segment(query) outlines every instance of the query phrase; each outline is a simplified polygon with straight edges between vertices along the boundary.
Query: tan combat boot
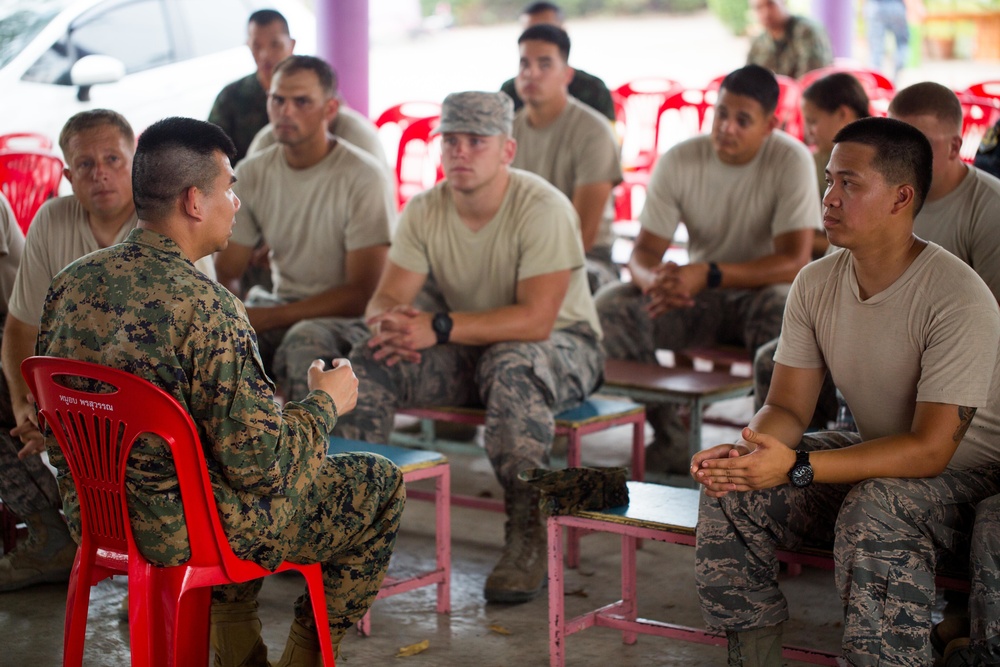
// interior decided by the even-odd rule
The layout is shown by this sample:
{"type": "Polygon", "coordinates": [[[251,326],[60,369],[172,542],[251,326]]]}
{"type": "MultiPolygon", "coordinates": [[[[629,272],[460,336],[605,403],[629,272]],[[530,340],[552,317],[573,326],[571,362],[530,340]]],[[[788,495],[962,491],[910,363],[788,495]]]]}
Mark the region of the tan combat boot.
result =
{"type": "Polygon", "coordinates": [[[782,624],[743,631],[727,631],[728,649],[728,667],[782,667],[782,624]]]}
{"type": "Polygon", "coordinates": [[[248,602],[224,603],[213,603],[211,610],[211,621],[210,642],[215,654],[213,665],[217,667],[270,667],[267,658],[267,648],[261,637],[261,624],[258,614],[258,604],[255,600],[248,602]]]}
{"type": "Polygon", "coordinates": [[[51,508],[24,518],[29,534],[28,538],[19,546],[9,553],[0,558],[0,592],[12,591],[43,583],[60,583],[68,581],[77,551],[77,546],[70,535],[65,522],[57,509],[51,508]]]}
{"type": "MultiPolygon", "coordinates": [[[[296,620],[292,624],[284,652],[280,659],[273,667],[322,667],[322,658],[317,631],[306,628],[296,620]]],[[[342,633],[332,638],[334,656],[339,658],[339,646],[343,635],[342,633]]]]}
{"type": "Polygon", "coordinates": [[[487,601],[501,603],[524,603],[536,597],[545,586],[547,571],[547,538],[544,524],[539,511],[539,493],[527,484],[517,483],[514,488],[505,493],[505,503],[508,515],[505,531],[505,545],[500,559],[485,583],[484,594],[487,601]]]}

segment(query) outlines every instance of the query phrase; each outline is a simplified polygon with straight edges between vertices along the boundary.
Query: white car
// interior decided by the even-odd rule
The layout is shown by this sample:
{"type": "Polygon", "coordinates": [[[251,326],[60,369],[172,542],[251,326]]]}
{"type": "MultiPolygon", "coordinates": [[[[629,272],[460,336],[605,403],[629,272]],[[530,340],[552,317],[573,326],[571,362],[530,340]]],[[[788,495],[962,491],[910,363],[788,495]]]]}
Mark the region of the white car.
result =
{"type": "Polygon", "coordinates": [[[248,16],[258,8],[277,8],[288,20],[298,53],[315,53],[315,16],[298,0],[0,0],[0,135],[16,132],[34,132],[46,135],[56,144],[61,127],[71,115],[90,108],[110,108],[123,114],[138,132],[161,118],[177,115],[205,119],[221,87],[254,71],[255,65],[246,44],[248,16]]]}

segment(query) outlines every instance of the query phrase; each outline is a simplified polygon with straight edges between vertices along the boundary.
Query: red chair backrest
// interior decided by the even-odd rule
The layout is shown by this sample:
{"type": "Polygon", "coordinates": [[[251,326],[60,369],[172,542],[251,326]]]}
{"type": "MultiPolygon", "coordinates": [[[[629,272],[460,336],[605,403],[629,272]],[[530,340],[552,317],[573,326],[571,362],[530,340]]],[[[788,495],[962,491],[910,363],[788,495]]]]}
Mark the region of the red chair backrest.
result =
{"type": "Polygon", "coordinates": [[[1000,80],[993,80],[989,81],[985,81],[975,84],[969,86],[964,92],[976,97],[987,98],[995,98],[1000,99],[1000,80]]]}
{"type": "Polygon", "coordinates": [[[415,120],[405,127],[400,138],[396,159],[396,169],[398,202],[401,209],[405,206],[406,202],[416,194],[428,189],[444,178],[441,160],[441,140],[439,135],[432,135],[438,123],[440,117],[435,116],[415,120]]]}
{"type": "Polygon", "coordinates": [[[0,135],[0,151],[15,150],[28,150],[49,151],[53,148],[53,144],[50,138],[41,134],[30,132],[19,132],[0,135]]]}
{"type": "Polygon", "coordinates": [[[618,134],[622,144],[622,165],[625,170],[651,171],[657,157],[656,144],[658,110],[667,96],[683,87],[679,83],[671,79],[656,77],[646,77],[627,82],[612,91],[612,97],[615,103],[618,134]]]}
{"type": "Polygon", "coordinates": [[[169,448],[177,472],[192,556],[186,566],[219,566],[240,568],[244,562],[238,560],[229,547],[217,512],[200,439],[188,413],[173,397],[149,382],[127,372],[87,362],[51,357],[30,357],[22,363],[22,373],[39,408],[39,414],[54,434],[70,468],[79,499],[81,511],[82,548],[89,547],[125,554],[137,554],[127,514],[124,482],[128,453],[140,435],[158,436],[169,448]]]}
{"type": "Polygon", "coordinates": [[[714,116],[714,108],[718,95],[718,88],[685,88],[676,91],[667,97],[658,109],[656,140],[655,145],[657,154],[665,152],[670,146],[692,137],[710,132],[714,116]]]}
{"type": "Polygon", "coordinates": [[[434,102],[425,102],[413,101],[398,104],[388,108],[379,115],[375,121],[376,128],[386,154],[390,160],[395,160],[398,152],[399,143],[403,133],[408,126],[414,122],[429,117],[439,117],[441,105],[434,102]]]}
{"type": "Polygon", "coordinates": [[[22,151],[0,152],[0,190],[8,199],[20,227],[26,233],[35,213],[47,199],[57,196],[63,170],[63,163],[60,158],[46,153],[22,151]]]}
{"type": "Polygon", "coordinates": [[[985,133],[1000,119],[1000,99],[989,97],[980,97],[964,92],[958,92],[957,94],[963,110],[962,144],[960,155],[965,162],[972,163],[985,133]]]}

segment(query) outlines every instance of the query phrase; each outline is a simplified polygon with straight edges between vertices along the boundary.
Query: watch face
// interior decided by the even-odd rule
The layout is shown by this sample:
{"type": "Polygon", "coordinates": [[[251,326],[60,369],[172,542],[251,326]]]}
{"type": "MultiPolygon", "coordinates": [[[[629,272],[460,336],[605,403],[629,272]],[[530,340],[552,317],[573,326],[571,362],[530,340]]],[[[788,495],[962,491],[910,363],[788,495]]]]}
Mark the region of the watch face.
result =
{"type": "Polygon", "coordinates": [[[797,487],[805,487],[811,484],[813,480],[813,472],[812,467],[807,464],[805,465],[798,465],[793,468],[790,474],[790,479],[792,484],[797,487]]]}

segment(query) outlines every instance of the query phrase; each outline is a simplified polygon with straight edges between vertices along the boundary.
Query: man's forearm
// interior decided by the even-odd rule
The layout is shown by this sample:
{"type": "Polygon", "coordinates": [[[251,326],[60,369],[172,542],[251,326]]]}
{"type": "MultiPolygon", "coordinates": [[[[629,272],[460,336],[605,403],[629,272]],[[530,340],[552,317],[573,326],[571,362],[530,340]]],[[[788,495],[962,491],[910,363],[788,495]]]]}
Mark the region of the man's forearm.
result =
{"type": "Polygon", "coordinates": [[[0,363],[7,381],[11,397],[12,404],[16,410],[18,406],[26,404],[29,391],[20,371],[21,363],[27,358],[33,355],[38,332],[38,328],[27,324],[13,316],[8,314],[4,328],[3,337],[0,343],[0,363]]]}

